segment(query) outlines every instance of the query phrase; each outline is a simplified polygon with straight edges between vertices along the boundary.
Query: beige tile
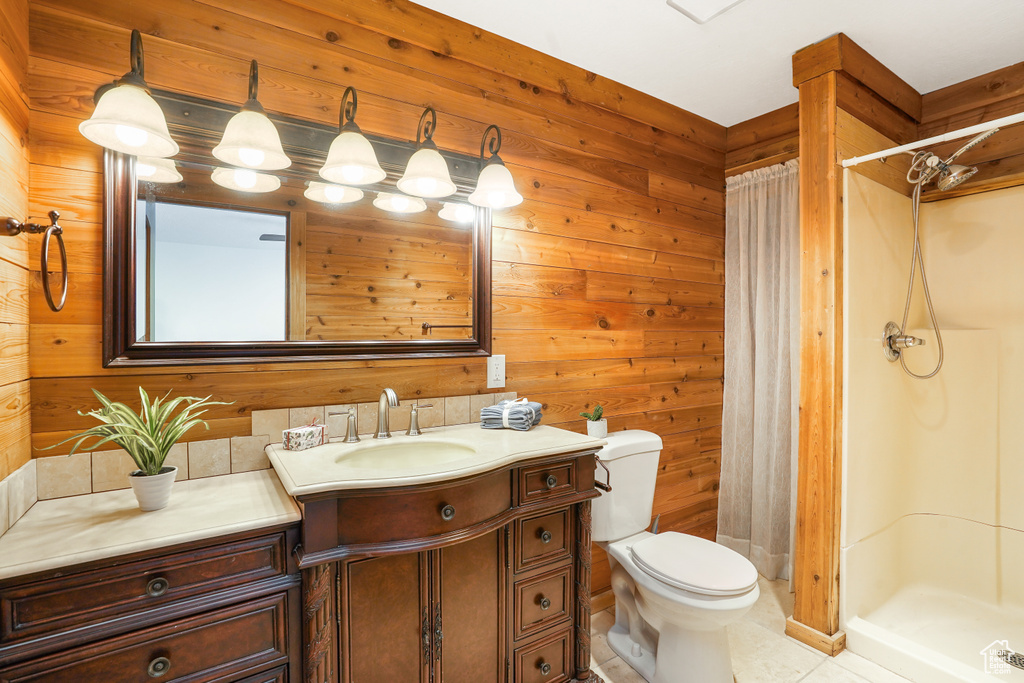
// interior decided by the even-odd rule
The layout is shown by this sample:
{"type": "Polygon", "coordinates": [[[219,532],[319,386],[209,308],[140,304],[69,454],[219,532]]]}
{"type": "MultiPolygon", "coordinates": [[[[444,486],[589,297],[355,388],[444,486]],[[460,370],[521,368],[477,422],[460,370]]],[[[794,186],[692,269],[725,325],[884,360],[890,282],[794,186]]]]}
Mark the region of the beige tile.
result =
{"type": "Polygon", "coordinates": [[[466,424],[471,422],[470,415],[470,396],[455,396],[444,398],[444,425],[453,425],[466,424]]]}
{"type": "Polygon", "coordinates": [[[494,405],[499,402],[498,394],[483,394],[470,396],[470,422],[480,422],[480,412],[482,408],[494,405]]]}
{"type": "Polygon", "coordinates": [[[17,484],[9,489],[9,523],[13,524],[31,508],[37,501],[37,464],[35,459],[31,459],[15,473],[17,484]]]}
{"type": "Polygon", "coordinates": [[[92,489],[94,493],[112,490],[123,489],[131,487],[127,476],[137,469],[136,465],[126,451],[119,449],[108,451],[98,451],[92,453],[92,489]]]}
{"type": "Polygon", "coordinates": [[[422,407],[419,409],[418,414],[419,427],[423,429],[445,425],[444,417],[445,411],[445,398],[434,398],[420,399],[419,402],[422,407]],[[428,405],[432,407],[424,407],[428,405]]]}
{"type": "Polygon", "coordinates": [[[607,643],[607,634],[615,621],[614,608],[593,614],[591,622],[591,651],[592,659],[599,665],[612,659],[616,656],[607,643]]]}
{"type": "Polygon", "coordinates": [[[600,670],[604,673],[603,677],[606,683],[647,683],[645,679],[628,664],[617,656],[600,664],[600,670]]]}
{"type": "Polygon", "coordinates": [[[269,442],[269,437],[260,434],[260,436],[234,437],[230,438],[230,460],[232,473],[245,472],[270,468],[270,461],[265,452],[265,448],[269,442]]]}
{"type": "Polygon", "coordinates": [[[173,467],[177,467],[178,471],[175,477],[175,481],[183,481],[189,479],[188,456],[188,445],[184,442],[180,442],[172,446],[164,462],[164,466],[173,467]]]}
{"type": "Polygon", "coordinates": [[[4,534],[10,526],[9,519],[9,514],[8,483],[6,478],[0,481],[0,537],[4,534]]]}
{"type": "Polygon", "coordinates": [[[744,618],[780,635],[785,635],[786,618],[792,614],[794,596],[789,591],[789,580],[781,580],[771,581],[759,576],[760,597],[744,618]]]}
{"type": "Polygon", "coordinates": [[[229,474],[231,470],[231,455],[230,440],[225,438],[202,441],[196,441],[188,443],[189,479],[194,479],[229,474]]]}
{"type": "Polygon", "coordinates": [[[349,411],[356,411],[357,407],[356,404],[338,404],[334,405],[325,406],[325,422],[328,427],[328,435],[329,439],[343,439],[346,433],[348,417],[347,415],[331,415],[331,413],[345,413],[349,411]]]}
{"type": "Polygon", "coordinates": [[[325,413],[324,406],[315,406],[313,407],[308,407],[292,408],[288,410],[289,418],[289,428],[301,427],[313,423],[315,419],[320,424],[325,424],[325,413]]]}
{"type": "Polygon", "coordinates": [[[282,432],[289,427],[289,409],[275,409],[273,410],[261,410],[253,411],[252,416],[252,427],[251,434],[255,436],[262,435],[268,435],[272,440],[272,442],[280,442],[282,439],[282,432]]]}
{"type": "Polygon", "coordinates": [[[803,647],[795,641],[771,631],[751,621],[741,620],[727,627],[734,674],[737,683],[775,683],[779,681],[797,681],[809,673],[825,659],[825,655],[803,647]]]}
{"type": "Polygon", "coordinates": [[[516,392],[504,392],[495,395],[495,403],[499,402],[503,400],[516,400],[518,397],[516,392]]]}
{"type": "MultiPolygon", "coordinates": [[[[842,667],[830,660],[826,659],[806,677],[801,679],[802,683],[868,683],[869,680],[842,667]]],[[[877,681],[872,681],[872,683],[877,683],[877,681]]]]}
{"type": "Polygon", "coordinates": [[[42,457],[36,459],[37,471],[37,495],[39,500],[45,500],[92,493],[91,453],[79,453],[69,456],[42,457]]]}
{"type": "Polygon", "coordinates": [[[374,403],[361,403],[357,405],[357,428],[360,435],[374,433],[376,428],[378,404],[374,403]]]}

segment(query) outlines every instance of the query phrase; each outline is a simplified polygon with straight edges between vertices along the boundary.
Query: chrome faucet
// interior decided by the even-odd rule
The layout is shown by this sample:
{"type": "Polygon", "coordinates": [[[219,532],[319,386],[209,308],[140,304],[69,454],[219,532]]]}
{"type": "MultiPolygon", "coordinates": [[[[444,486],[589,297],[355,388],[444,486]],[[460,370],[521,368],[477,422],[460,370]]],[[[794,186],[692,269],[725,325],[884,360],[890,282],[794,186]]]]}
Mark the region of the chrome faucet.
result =
{"type": "Polygon", "coordinates": [[[389,407],[398,407],[399,403],[396,393],[390,388],[384,388],[379,398],[378,409],[378,417],[377,428],[373,438],[376,439],[384,439],[391,438],[389,426],[389,407]]]}

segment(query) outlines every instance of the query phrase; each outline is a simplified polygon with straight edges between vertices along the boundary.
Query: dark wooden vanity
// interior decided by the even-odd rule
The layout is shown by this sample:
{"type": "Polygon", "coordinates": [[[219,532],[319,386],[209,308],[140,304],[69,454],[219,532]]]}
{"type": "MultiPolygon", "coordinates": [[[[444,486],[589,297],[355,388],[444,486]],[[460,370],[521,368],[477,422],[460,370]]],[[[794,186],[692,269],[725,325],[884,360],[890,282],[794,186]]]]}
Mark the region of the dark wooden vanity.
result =
{"type": "Polygon", "coordinates": [[[0,680],[4,683],[77,683],[161,680],[199,682],[283,683],[301,680],[300,581],[292,553],[298,539],[298,523],[73,566],[0,582],[0,680]]]}
{"type": "Polygon", "coordinates": [[[304,604],[305,682],[358,683],[409,681],[428,683],[551,683],[600,680],[590,671],[590,499],[598,495],[594,487],[595,448],[534,459],[460,479],[408,487],[340,490],[297,497],[303,508],[302,549],[297,553],[303,577],[304,604]]]}

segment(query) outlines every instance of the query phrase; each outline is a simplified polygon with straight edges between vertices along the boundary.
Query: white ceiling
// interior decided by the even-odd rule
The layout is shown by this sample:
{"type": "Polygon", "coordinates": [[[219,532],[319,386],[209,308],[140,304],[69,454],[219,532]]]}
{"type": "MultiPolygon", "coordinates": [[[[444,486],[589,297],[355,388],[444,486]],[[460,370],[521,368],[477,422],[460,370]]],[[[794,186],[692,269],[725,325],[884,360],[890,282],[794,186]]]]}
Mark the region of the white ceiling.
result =
{"type": "Polygon", "coordinates": [[[627,85],[728,127],[796,101],[798,95],[792,84],[791,56],[796,50],[842,31],[922,94],[1024,60],[1024,0],[747,0],[701,26],[659,0],[415,0],[417,3],[627,85]]]}

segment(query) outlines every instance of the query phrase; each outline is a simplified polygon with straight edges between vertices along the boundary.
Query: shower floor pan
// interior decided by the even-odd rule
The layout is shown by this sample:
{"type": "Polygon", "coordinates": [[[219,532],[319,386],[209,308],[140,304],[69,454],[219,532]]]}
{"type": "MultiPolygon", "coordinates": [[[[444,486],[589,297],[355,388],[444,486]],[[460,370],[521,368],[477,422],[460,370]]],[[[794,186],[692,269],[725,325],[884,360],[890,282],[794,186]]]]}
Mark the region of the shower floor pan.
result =
{"type": "Polygon", "coordinates": [[[855,617],[846,624],[847,643],[850,650],[914,681],[925,683],[995,682],[1024,683],[1024,671],[994,658],[1005,640],[1011,650],[1024,653],[1024,610],[981,602],[959,594],[929,586],[908,586],[897,592],[878,608],[863,617],[855,617]]]}

